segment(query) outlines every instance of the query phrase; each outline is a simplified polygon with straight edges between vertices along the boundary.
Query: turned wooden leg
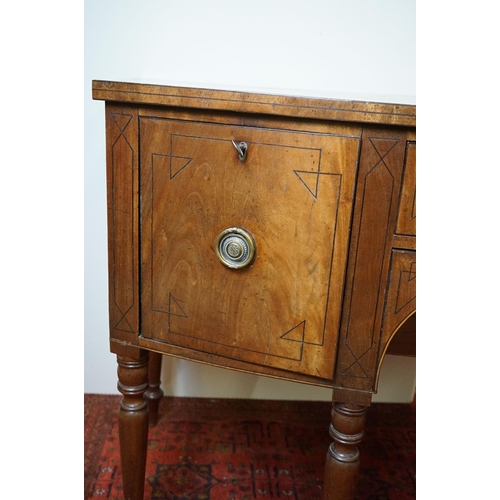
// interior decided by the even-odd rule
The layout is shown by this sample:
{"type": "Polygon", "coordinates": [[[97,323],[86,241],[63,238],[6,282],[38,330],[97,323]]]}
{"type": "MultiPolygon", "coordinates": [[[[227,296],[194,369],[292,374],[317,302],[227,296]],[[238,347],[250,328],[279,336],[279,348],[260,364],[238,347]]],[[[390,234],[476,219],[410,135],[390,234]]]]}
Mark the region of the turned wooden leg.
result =
{"type": "Polygon", "coordinates": [[[338,403],[334,402],[331,414],[330,435],[333,441],[328,450],[325,470],[324,493],[324,500],[352,500],[354,496],[354,489],[359,466],[359,451],[356,445],[362,441],[367,407],[346,403],[338,403]]]}
{"type": "Polygon", "coordinates": [[[137,359],[118,355],[118,389],[123,394],[119,414],[119,433],[124,496],[124,500],[143,500],[145,475],[148,429],[148,406],[143,396],[148,387],[148,364],[149,352],[141,350],[137,359]]]}
{"type": "Polygon", "coordinates": [[[152,427],[156,426],[158,418],[158,413],[159,403],[164,394],[160,387],[161,383],[161,377],[162,355],[155,352],[150,352],[149,367],[149,387],[144,395],[147,401],[149,412],[149,425],[152,427]]]}

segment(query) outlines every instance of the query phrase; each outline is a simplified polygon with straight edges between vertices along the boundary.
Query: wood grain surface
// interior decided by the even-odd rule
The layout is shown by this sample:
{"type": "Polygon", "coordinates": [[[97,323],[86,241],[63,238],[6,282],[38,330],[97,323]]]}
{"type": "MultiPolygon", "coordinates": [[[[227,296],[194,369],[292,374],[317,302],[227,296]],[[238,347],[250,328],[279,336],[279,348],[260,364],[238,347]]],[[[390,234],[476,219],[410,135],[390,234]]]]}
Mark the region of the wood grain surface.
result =
{"type": "Polygon", "coordinates": [[[303,134],[259,128],[235,127],[203,123],[188,123],[172,120],[141,118],[142,216],[143,336],[196,350],[327,378],[331,377],[339,322],[359,141],[357,137],[336,136],[332,134],[303,134]],[[219,260],[213,247],[217,234],[229,227],[244,227],[254,238],[258,250],[252,267],[239,270],[228,269],[219,260]],[[231,140],[248,142],[247,161],[240,161],[231,140]]]}
{"type": "Polygon", "coordinates": [[[138,337],[139,331],[139,234],[139,189],[138,120],[136,108],[112,103],[106,103],[106,139],[108,238],[109,300],[109,315],[111,336],[129,343],[138,337]]]}
{"type": "Polygon", "coordinates": [[[404,179],[402,187],[399,212],[396,230],[397,234],[408,236],[416,236],[416,142],[407,142],[407,148],[404,171],[404,179]]]}
{"type": "Polygon", "coordinates": [[[249,113],[284,116],[307,119],[328,120],[412,126],[416,125],[416,107],[409,105],[306,97],[217,90],[173,86],[142,84],[127,82],[93,81],[92,87],[94,99],[144,105],[155,105],[212,110],[234,111],[240,113],[249,113]]]}
{"type": "Polygon", "coordinates": [[[384,298],[388,277],[397,216],[406,146],[406,135],[404,131],[378,128],[368,128],[364,130],[356,194],[356,207],[353,221],[343,318],[341,326],[338,359],[335,382],[342,387],[363,390],[372,390],[377,367],[380,332],[384,311],[384,298]]]}

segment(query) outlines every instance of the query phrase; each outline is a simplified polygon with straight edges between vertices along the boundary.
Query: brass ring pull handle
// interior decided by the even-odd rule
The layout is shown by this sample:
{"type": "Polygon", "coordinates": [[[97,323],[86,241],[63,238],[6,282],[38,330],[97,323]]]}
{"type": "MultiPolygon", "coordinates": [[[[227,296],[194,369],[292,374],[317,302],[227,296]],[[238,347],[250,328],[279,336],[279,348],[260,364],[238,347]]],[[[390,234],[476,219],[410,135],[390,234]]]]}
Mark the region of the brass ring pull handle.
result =
{"type": "Polygon", "coordinates": [[[217,236],[215,243],[215,250],[218,257],[223,264],[232,269],[240,269],[250,265],[254,261],[256,250],[255,242],[252,236],[244,229],[236,227],[232,227],[224,230],[217,236]]]}

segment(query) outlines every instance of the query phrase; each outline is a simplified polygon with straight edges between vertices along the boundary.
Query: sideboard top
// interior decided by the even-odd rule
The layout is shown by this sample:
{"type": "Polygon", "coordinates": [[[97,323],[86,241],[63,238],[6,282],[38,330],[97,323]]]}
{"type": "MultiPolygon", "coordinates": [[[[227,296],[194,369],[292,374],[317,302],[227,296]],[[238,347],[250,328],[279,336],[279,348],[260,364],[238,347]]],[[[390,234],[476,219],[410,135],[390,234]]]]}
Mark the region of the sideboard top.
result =
{"type": "Polygon", "coordinates": [[[94,80],[92,84],[92,99],[146,105],[155,105],[264,114],[312,119],[344,121],[363,123],[381,124],[416,127],[416,105],[396,104],[297,96],[289,96],[222,90],[216,90],[176,86],[104,81],[94,80]]]}

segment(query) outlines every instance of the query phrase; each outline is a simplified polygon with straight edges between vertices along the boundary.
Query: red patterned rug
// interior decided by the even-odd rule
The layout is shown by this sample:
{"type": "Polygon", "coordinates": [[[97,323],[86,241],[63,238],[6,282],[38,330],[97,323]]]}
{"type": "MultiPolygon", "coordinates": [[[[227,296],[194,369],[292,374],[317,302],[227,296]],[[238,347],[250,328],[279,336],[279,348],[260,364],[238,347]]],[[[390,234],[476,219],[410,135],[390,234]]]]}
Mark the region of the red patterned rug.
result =
{"type": "MultiPolygon", "coordinates": [[[[328,433],[331,404],[323,402],[305,402],[183,398],[163,398],[160,404],[160,417],[157,426],[149,430],[145,491],[144,500],[266,500],[270,499],[321,500],[325,457],[330,440],[328,433]]],[[[368,412],[364,442],[360,445],[361,465],[356,496],[356,500],[406,500],[415,498],[415,409],[415,404],[372,404],[368,412]]],[[[99,500],[103,499],[122,500],[122,493],[117,420],[116,414],[121,396],[92,395],[85,394],[85,499],[99,500]]]]}

